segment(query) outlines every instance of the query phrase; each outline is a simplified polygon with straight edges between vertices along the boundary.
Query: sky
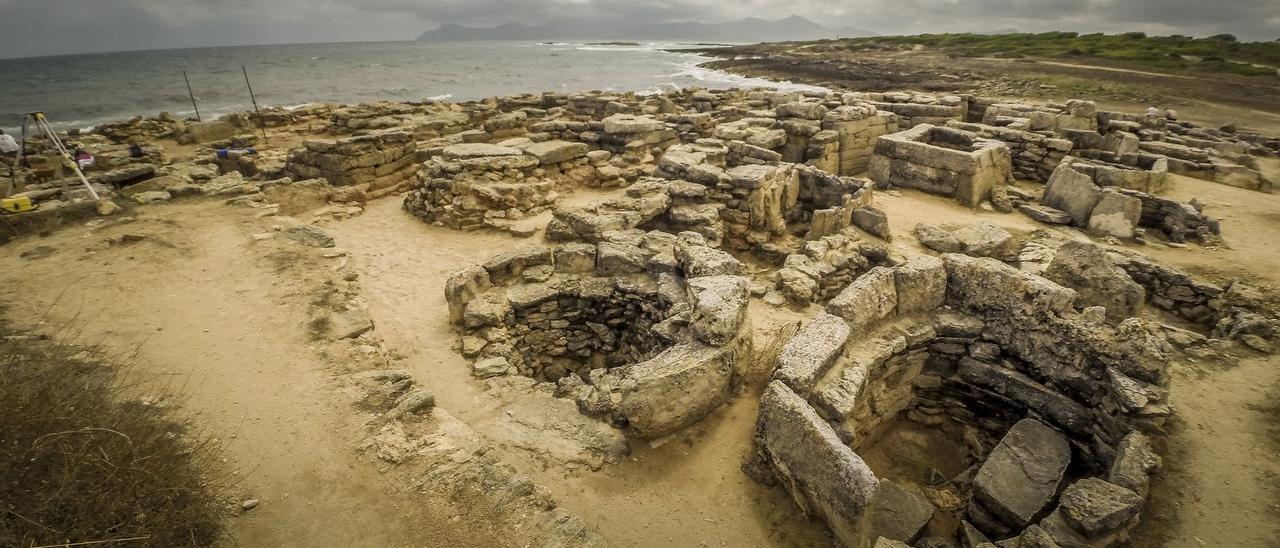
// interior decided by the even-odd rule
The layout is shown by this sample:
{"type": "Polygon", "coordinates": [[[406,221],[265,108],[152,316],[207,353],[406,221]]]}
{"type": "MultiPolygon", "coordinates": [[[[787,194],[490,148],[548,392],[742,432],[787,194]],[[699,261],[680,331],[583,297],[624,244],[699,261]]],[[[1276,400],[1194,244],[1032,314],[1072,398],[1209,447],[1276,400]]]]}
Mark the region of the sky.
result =
{"type": "Polygon", "coordinates": [[[1208,35],[1228,32],[1246,40],[1280,40],[1280,0],[665,0],[643,1],[615,0],[0,0],[0,58],[127,50],[285,43],[408,40],[444,22],[483,26],[512,22],[537,23],[560,17],[607,17],[639,22],[695,21],[718,22],[750,16],[774,19],[797,15],[834,27],[849,26],[883,34],[1016,30],[1027,32],[1070,30],[1085,32],[1143,31],[1152,34],[1208,35]]]}

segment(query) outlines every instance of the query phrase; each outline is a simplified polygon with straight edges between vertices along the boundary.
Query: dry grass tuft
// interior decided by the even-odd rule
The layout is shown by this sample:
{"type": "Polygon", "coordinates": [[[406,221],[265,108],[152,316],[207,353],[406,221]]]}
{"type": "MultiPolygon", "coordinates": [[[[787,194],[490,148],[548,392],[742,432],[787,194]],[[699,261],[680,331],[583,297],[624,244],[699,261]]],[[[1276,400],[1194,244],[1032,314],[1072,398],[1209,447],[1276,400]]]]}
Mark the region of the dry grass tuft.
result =
{"type": "Polygon", "coordinates": [[[752,347],[744,377],[744,382],[750,386],[761,386],[767,382],[779,354],[786,343],[793,337],[800,327],[800,323],[791,323],[779,326],[761,340],[761,337],[757,337],[752,347]]]}
{"type": "Polygon", "coordinates": [[[16,333],[0,324],[0,452],[0,546],[28,547],[77,545],[128,546],[208,546],[217,542],[221,533],[222,487],[205,473],[214,469],[219,447],[205,438],[186,432],[164,394],[141,399],[126,397],[140,388],[122,384],[119,370],[91,352],[16,333]]]}

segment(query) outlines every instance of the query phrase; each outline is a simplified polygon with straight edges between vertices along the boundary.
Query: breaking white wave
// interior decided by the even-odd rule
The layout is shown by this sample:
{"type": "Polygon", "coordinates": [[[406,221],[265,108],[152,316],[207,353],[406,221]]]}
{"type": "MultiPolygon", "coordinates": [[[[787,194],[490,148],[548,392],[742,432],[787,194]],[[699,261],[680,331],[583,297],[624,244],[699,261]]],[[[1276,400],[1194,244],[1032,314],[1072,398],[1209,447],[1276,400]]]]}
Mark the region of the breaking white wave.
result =
{"type": "Polygon", "coordinates": [[[781,91],[814,92],[829,92],[830,88],[786,81],[776,81],[762,78],[750,77],[734,74],[721,70],[698,66],[702,63],[711,60],[699,56],[697,60],[678,63],[679,71],[668,76],[672,78],[687,78],[695,80],[708,87],[715,88],[769,88],[781,91]]]}

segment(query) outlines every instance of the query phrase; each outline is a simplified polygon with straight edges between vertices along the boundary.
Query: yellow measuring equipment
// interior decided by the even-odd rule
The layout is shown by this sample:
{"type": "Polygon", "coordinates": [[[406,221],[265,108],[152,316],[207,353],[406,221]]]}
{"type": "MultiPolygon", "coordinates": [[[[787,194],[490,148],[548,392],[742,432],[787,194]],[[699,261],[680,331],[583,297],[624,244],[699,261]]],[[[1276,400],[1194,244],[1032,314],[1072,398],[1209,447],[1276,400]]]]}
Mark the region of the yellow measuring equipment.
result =
{"type": "Polygon", "coordinates": [[[17,197],[0,199],[0,209],[14,213],[19,213],[29,211],[34,208],[33,202],[29,196],[21,196],[17,197]]]}

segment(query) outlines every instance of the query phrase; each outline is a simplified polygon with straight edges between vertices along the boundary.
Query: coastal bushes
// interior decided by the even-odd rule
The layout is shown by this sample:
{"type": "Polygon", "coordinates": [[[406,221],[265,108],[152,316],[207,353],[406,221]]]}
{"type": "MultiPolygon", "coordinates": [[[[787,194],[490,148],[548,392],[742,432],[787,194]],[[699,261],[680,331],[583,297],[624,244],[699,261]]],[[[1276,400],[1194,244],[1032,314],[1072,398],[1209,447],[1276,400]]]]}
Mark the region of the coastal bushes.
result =
{"type": "Polygon", "coordinates": [[[1273,76],[1280,67],[1280,42],[1241,42],[1233,35],[1225,34],[1202,38],[1179,36],[1151,36],[1138,32],[1110,35],[1098,33],[1082,35],[1074,32],[1048,32],[1044,33],[973,34],[969,33],[855,38],[841,40],[847,50],[925,46],[963,57],[994,57],[999,58],[1054,57],[1088,58],[1117,61],[1166,69],[1180,69],[1199,72],[1228,73],[1250,76],[1273,76]]]}
{"type": "Polygon", "coordinates": [[[35,546],[91,544],[142,546],[209,546],[219,541],[222,507],[219,490],[206,475],[217,456],[217,447],[211,442],[188,434],[162,396],[138,397],[139,387],[123,384],[119,370],[91,352],[18,333],[0,323],[0,546],[35,546]]]}

